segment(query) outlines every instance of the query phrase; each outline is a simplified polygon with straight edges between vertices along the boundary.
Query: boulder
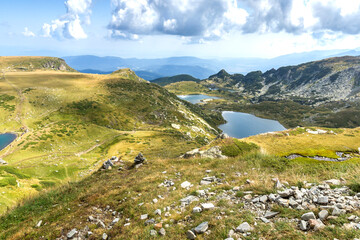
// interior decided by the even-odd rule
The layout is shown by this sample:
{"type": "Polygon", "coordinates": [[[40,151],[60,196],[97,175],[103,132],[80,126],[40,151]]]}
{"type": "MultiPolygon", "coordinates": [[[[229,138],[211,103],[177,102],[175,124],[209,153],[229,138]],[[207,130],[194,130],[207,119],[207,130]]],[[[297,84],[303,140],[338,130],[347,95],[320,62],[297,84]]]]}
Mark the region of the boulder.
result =
{"type": "Polygon", "coordinates": [[[102,169],[107,169],[105,170],[110,169],[114,166],[114,165],[110,159],[104,162],[102,167],[104,168],[102,169]]]}
{"type": "Polygon", "coordinates": [[[198,207],[194,207],[192,211],[194,213],[198,213],[202,212],[202,208],[198,207]]]}
{"type": "Polygon", "coordinates": [[[313,212],[309,212],[304,214],[301,216],[301,219],[305,221],[309,221],[311,219],[316,219],[315,214],[313,212]]]}
{"type": "Polygon", "coordinates": [[[159,234],[162,236],[165,236],[166,234],[166,232],[164,228],[162,228],[159,230],[159,234]]]}
{"type": "Polygon", "coordinates": [[[145,160],[146,162],[146,159],[141,152],[135,157],[134,162],[136,164],[140,164],[144,162],[145,160]]]}

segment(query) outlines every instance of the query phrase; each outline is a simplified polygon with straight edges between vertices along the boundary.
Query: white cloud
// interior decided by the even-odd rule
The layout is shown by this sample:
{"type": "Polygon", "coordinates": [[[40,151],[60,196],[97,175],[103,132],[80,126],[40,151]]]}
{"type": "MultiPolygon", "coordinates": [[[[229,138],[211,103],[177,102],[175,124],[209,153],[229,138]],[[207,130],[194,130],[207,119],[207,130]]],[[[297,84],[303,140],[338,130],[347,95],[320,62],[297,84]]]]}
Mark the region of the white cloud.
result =
{"type": "Polygon", "coordinates": [[[68,0],[64,2],[67,9],[67,13],[60,18],[52,21],[51,24],[44,23],[42,29],[42,37],[54,37],[58,39],[74,39],[78,40],[87,38],[87,35],[83,29],[83,25],[90,24],[90,17],[91,11],[90,7],[91,7],[92,0],[68,0]]]}
{"type": "Polygon", "coordinates": [[[35,37],[36,35],[26,27],[24,28],[24,32],[22,32],[23,35],[27,37],[35,37]]]}
{"type": "Polygon", "coordinates": [[[237,0],[165,0],[112,0],[113,11],[112,14],[112,19],[108,27],[113,33],[113,37],[118,38],[119,30],[123,38],[131,37],[133,34],[140,35],[150,35],[165,34],[183,36],[187,38],[192,38],[197,40],[202,39],[208,40],[217,39],[226,34],[233,28],[240,28],[246,21],[247,14],[246,10],[237,7],[237,0]]]}

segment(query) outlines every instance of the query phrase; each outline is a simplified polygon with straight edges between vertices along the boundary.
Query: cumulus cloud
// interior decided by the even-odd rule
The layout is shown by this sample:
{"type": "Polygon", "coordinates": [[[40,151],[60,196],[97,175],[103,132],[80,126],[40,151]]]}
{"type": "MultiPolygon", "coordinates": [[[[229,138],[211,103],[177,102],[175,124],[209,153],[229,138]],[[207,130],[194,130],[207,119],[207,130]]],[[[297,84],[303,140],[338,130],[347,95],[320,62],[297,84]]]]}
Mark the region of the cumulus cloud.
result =
{"type": "Polygon", "coordinates": [[[182,36],[187,37],[195,37],[207,39],[218,38],[233,28],[240,28],[246,21],[247,13],[244,9],[237,8],[237,0],[169,0],[165,1],[157,0],[112,0],[113,9],[111,22],[108,27],[112,34],[111,35],[116,38],[132,38],[133,36],[159,34],[165,34],[182,36]]]}
{"type": "Polygon", "coordinates": [[[360,34],[360,0],[210,0],[112,0],[112,17],[108,27],[111,37],[125,39],[138,39],[143,35],[167,34],[180,36],[187,40],[200,42],[219,39],[232,31],[238,31],[244,34],[253,33],[272,33],[285,32],[293,34],[309,33],[313,36],[338,36],[342,34],[360,34]]]}
{"type": "Polygon", "coordinates": [[[83,25],[90,24],[91,6],[92,0],[66,0],[65,4],[67,11],[67,13],[58,19],[51,21],[51,23],[47,23],[43,24],[42,29],[42,37],[54,37],[58,39],[84,39],[88,37],[83,28],[83,25]]]}
{"type": "Polygon", "coordinates": [[[23,35],[27,37],[35,37],[36,35],[26,27],[24,28],[24,32],[22,32],[23,35]]]}

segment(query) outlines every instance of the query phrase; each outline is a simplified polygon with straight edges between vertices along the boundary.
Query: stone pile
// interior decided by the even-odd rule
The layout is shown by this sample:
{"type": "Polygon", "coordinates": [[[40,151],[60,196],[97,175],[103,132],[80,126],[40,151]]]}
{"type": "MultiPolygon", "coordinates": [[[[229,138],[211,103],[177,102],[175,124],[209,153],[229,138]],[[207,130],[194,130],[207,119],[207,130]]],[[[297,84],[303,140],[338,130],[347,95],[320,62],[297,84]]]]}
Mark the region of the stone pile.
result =
{"type": "Polygon", "coordinates": [[[135,157],[134,161],[135,165],[142,164],[145,160],[146,162],[146,159],[141,152],[135,157]]]}

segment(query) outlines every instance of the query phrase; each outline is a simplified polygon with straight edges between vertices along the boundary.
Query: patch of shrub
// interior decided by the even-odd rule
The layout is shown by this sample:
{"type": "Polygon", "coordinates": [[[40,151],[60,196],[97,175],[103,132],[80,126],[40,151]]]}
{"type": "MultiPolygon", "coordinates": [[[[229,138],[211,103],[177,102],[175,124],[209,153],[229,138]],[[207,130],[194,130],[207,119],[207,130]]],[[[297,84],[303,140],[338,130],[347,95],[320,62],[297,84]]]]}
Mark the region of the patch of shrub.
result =
{"type": "Polygon", "coordinates": [[[253,151],[258,150],[259,148],[256,144],[252,143],[248,143],[240,141],[236,139],[232,139],[232,141],[230,142],[225,143],[221,148],[222,154],[229,157],[235,157],[253,151]]]}

